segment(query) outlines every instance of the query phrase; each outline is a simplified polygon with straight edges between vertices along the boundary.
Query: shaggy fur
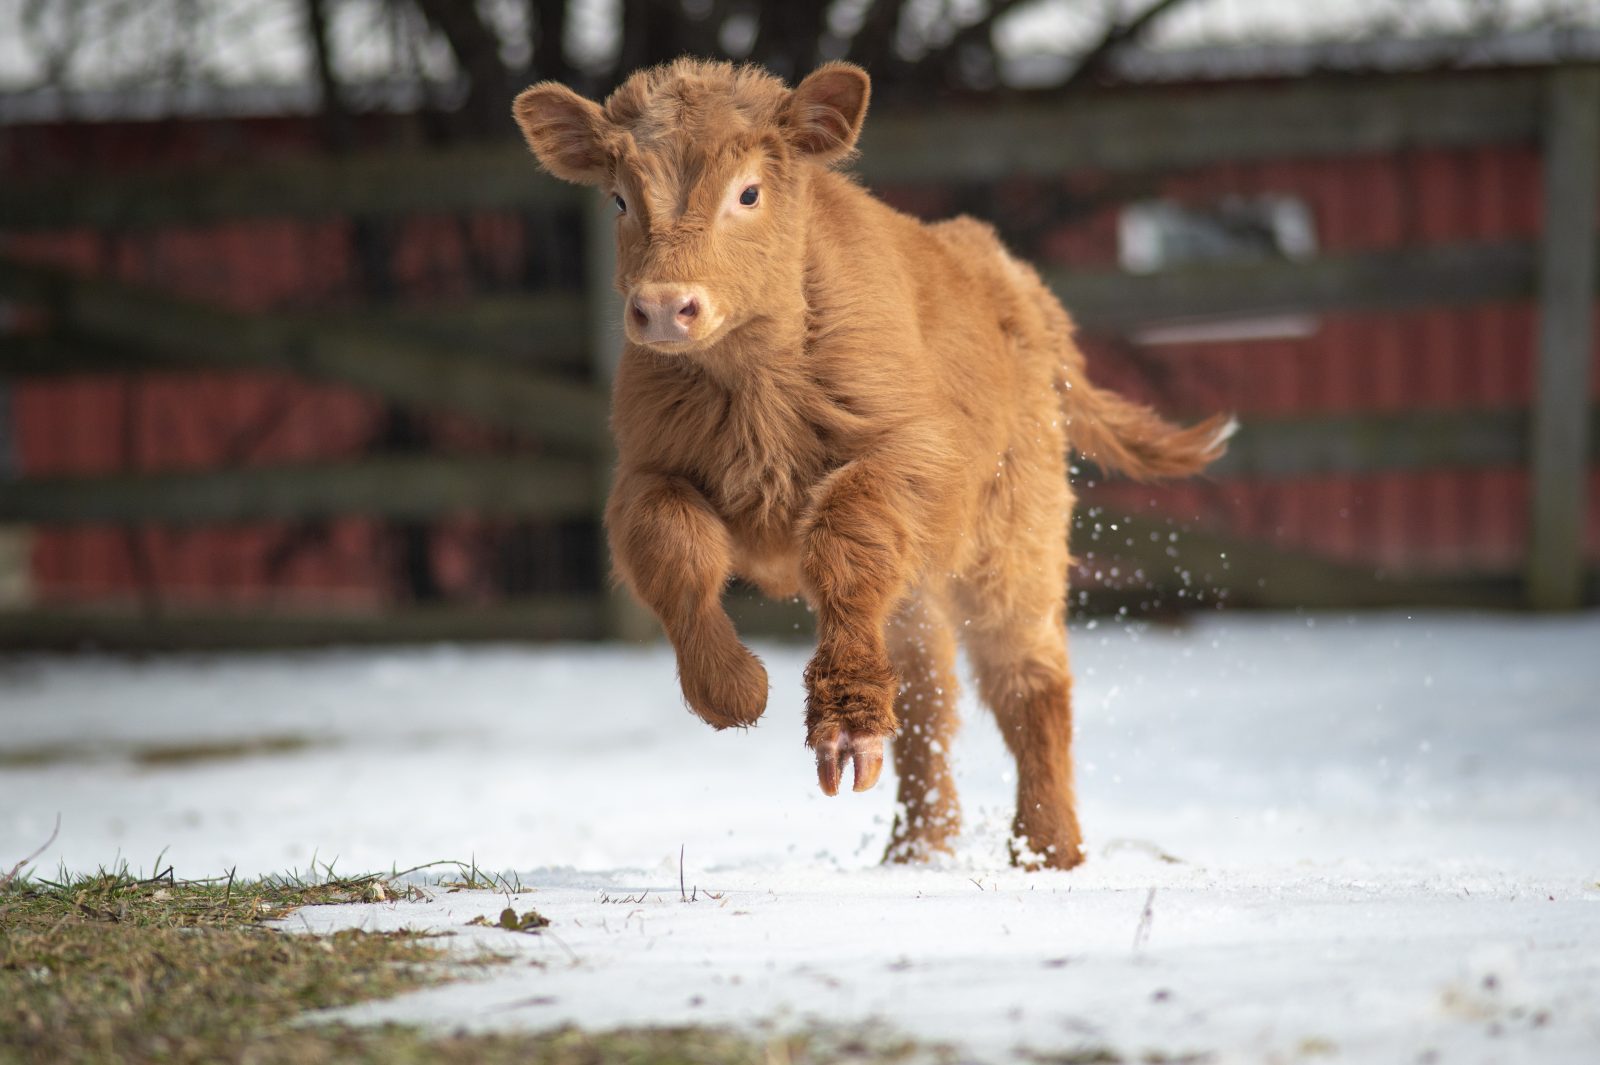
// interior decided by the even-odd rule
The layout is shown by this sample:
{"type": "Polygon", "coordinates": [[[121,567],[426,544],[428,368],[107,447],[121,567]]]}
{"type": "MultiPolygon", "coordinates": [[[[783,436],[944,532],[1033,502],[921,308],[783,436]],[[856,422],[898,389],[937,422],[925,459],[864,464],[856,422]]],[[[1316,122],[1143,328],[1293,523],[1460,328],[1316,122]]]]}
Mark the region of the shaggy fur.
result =
{"type": "Polygon", "coordinates": [[[806,671],[806,744],[816,753],[821,789],[835,795],[848,763],[858,791],[876,783],[887,736],[898,768],[900,810],[886,857],[913,861],[948,849],[961,821],[947,756],[956,726],[954,660],[958,635],[1018,767],[1013,859],[1026,866],[1073,867],[1084,857],[1072,787],[1070,683],[1064,627],[1069,521],[1068,448],[1134,477],[1189,475],[1219,455],[1231,423],[1218,417],[1186,430],[1089,383],[1069,318],[1032,269],[1009,256],[988,226],[966,217],[928,225],[893,210],[829,167],[850,157],[867,110],[869,78],[848,63],[825,64],[792,91],[760,69],[684,60],[635,74],[601,106],[549,82],[520,94],[513,111],[535,155],[557,177],[599,187],[617,199],[618,280],[629,338],[615,384],[612,421],[620,458],[605,520],[619,578],[657,615],[675,649],[684,696],[694,712],[717,729],[755,724],[767,706],[766,670],[740,642],[720,600],[730,576],[746,578],[772,597],[804,596],[817,615],[818,647],[806,671]]]}

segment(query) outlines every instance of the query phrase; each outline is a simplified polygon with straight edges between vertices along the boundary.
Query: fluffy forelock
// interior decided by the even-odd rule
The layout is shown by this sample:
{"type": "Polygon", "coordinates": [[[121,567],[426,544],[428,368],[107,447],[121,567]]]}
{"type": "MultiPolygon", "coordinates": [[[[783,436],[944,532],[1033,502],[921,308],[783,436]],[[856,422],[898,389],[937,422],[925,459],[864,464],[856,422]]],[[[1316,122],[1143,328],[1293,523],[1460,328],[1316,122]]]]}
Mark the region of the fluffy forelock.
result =
{"type": "Polygon", "coordinates": [[[633,74],[607,98],[604,107],[608,119],[631,134],[642,145],[661,142],[681,133],[711,141],[758,133],[764,127],[775,123],[788,91],[783,82],[760,67],[689,58],[680,59],[633,74]]]}

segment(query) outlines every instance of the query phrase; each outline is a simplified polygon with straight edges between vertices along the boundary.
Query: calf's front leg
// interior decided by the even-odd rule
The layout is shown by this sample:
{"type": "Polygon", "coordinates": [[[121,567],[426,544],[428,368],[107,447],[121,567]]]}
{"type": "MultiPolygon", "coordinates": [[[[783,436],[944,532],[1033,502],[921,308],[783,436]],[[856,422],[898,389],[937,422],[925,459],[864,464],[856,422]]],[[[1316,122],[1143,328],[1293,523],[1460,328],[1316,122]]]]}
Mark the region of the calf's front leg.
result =
{"type": "Polygon", "coordinates": [[[720,599],[731,569],[730,537],[725,524],[701,492],[683,477],[649,472],[620,471],[607,505],[606,523],[612,555],[619,576],[637,598],[655,613],[675,650],[682,692],[694,713],[717,729],[751,726],[762,716],[768,699],[768,678],[762,663],[740,642],[720,599]]]}
{"type": "Polygon", "coordinates": [[[829,796],[837,793],[847,761],[853,765],[855,791],[869,790],[876,782],[883,766],[883,738],[896,732],[897,724],[893,703],[898,683],[889,660],[884,631],[888,617],[906,589],[911,575],[912,531],[907,494],[896,490],[894,477],[868,460],[856,460],[831,473],[815,490],[802,524],[801,578],[817,617],[818,647],[805,673],[807,745],[815,752],[820,788],[829,796]]]}

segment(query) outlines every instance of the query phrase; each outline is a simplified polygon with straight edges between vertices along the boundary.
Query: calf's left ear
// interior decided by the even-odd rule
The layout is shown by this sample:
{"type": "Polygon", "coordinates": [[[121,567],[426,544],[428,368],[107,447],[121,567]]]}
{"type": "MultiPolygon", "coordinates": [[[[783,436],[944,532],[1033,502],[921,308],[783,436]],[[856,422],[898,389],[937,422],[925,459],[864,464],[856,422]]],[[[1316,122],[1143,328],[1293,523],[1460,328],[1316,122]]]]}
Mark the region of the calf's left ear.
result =
{"type": "Polygon", "coordinates": [[[796,150],[826,164],[846,159],[853,151],[864,121],[870,96],[870,78],[862,68],[846,62],[829,62],[811,73],[792,91],[780,117],[781,124],[790,142],[796,150]]]}
{"type": "Polygon", "coordinates": [[[610,163],[605,144],[605,132],[609,124],[600,106],[556,82],[542,82],[523,91],[514,101],[513,114],[530,148],[544,167],[557,177],[576,184],[597,185],[608,180],[610,163]]]}

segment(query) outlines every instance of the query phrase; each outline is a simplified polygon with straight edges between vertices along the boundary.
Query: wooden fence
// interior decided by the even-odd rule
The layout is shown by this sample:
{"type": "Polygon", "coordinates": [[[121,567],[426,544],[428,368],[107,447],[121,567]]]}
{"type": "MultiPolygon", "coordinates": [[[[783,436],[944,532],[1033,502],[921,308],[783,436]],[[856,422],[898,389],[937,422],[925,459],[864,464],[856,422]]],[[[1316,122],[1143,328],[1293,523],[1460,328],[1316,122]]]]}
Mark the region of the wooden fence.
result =
{"type": "MultiPolygon", "coordinates": [[[[1582,552],[1588,468],[1600,458],[1600,415],[1588,403],[1597,256],[1595,210],[1600,181],[1600,67],[1166,93],[943,113],[936,120],[885,115],[869,124],[861,170],[867,182],[977,182],[1082,169],[1125,175],[1168,173],[1223,162],[1512,143],[1541,146],[1547,214],[1538,241],[1437,246],[1148,274],[1053,272],[1046,277],[1086,328],[1110,332],[1194,317],[1435,306],[1536,299],[1539,311],[1537,390],[1532,409],[1248,421],[1218,473],[1276,477],[1437,467],[1526,466],[1532,474],[1532,542],[1521,580],[1387,581],[1364,569],[1190,531],[1177,546],[1182,565],[1233,590],[1233,599],[1276,606],[1427,603],[1568,609],[1597,598],[1582,552]]],[[[0,259],[0,297],[45,327],[0,333],[0,375],[25,376],[153,367],[268,368],[354,386],[405,406],[454,413],[540,440],[539,459],[394,457],[336,464],[0,481],[0,524],[193,523],[357,513],[417,518],[464,511],[544,518],[597,514],[608,465],[603,393],[617,350],[609,220],[597,205],[588,210],[588,299],[496,298],[453,310],[285,317],[235,313],[154,291],[0,259]],[[506,337],[534,335],[546,342],[538,366],[497,358],[506,337]],[[595,387],[573,383],[572,367],[592,366],[595,387]]],[[[155,227],[251,217],[306,217],[589,205],[580,192],[538,175],[520,146],[282,162],[233,172],[189,172],[8,187],[0,195],[0,233],[88,227],[155,227]]],[[[38,610],[0,614],[0,646],[59,645],[81,640],[150,647],[539,635],[582,637],[642,631],[637,615],[598,596],[473,608],[410,609],[378,618],[38,610]]],[[[1097,549],[1143,566],[1158,584],[1174,567],[1166,538],[1131,534],[1097,549]]],[[[788,631],[794,610],[738,603],[749,624],[788,631]]]]}

